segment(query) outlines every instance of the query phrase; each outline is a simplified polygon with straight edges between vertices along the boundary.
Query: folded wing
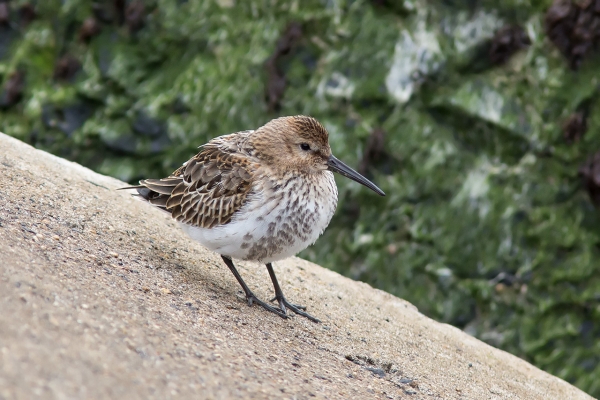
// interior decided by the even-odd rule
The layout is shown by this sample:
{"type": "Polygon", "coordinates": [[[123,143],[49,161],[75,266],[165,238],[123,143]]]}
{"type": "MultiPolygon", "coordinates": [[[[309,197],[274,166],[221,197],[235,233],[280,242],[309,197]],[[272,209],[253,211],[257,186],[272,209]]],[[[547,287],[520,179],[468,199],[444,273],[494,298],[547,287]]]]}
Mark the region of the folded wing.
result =
{"type": "Polygon", "coordinates": [[[209,142],[200,152],[167,178],[141,180],[139,186],[135,187],[140,195],[150,203],[168,212],[178,221],[202,228],[210,228],[230,222],[233,215],[242,205],[252,188],[252,173],[255,169],[255,164],[244,154],[234,151],[235,147],[219,145],[219,142],[209,142]]]}

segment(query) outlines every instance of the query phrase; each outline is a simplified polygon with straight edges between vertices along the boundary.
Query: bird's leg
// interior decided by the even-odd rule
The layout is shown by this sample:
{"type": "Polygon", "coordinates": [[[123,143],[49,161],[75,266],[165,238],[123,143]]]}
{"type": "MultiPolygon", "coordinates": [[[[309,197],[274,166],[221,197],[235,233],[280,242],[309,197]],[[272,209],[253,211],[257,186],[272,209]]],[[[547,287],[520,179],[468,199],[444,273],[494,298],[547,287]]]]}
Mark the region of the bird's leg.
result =
{"type": "Polygon", "coordinates": [[[267,263],[266,266],[273,284],[275,291],[275,296],[274,300],[277,300],[282,312],[286,314],[286,307],[296,313],[300,315],[305,317],[314,322],[321,322],[320,320],[303,311],[306,310],[306,307],[289,303],[283,294],[283,293],[276,277],[271,263],[267,263]]]}
{"type": "Polygon", "coordinates": [[[249,307],[254,303],[258,304],[267,310],[276,314],[285,319],[287,316],[284,311],[283,311],[271,306],[257,298],[252,292],[243,280],[241,276],[235,267],[231,258],[228,256],[221,255],[223,260],[229,268],[244,291],[249,307]]]}

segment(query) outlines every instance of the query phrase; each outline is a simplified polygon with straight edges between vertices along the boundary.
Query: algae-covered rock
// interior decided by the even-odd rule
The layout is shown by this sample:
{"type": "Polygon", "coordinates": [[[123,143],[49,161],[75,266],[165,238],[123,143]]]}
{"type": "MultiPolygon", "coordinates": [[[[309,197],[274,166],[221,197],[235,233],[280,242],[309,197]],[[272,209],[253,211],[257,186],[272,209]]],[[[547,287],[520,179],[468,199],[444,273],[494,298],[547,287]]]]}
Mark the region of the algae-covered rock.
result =
{"type": "Polygon", "coordinates": [[[577,385],[594,396],[600,396],[600,218],[592,200],[597,193],[593,155],[600,149],[599,59],[594,50],[599,38],[592,2],[454,2],[338,0],[334,1],[242,0],[54,1],[13,1],[0,10],[0,72],[2,78],[0,130],[32,144],[124,180],[167,175],[195,152],[195,148],[214,136],[256,127],[279,115],[312,114],[327,126],[335,155],[366,173],[389,195],[379,199],[353,182],[340,179],[340,207],[324,237],[301,255],[411,301],[426,315],[452,324],[577,385]]]}

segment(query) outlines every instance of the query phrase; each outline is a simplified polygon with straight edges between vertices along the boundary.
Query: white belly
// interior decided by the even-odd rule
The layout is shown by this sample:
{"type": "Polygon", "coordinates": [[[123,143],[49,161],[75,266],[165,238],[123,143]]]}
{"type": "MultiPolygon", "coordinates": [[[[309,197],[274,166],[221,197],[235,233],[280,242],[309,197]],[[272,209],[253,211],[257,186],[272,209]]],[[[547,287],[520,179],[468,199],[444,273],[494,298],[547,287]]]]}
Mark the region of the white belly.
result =
{"type": "Polygon", "coordinates": [[[253,260],[266,263],[283,259],[294,255],[315,242],[328,225],[335,211],[337,203],[337,189],[332,172],[327,172],[319,185],[296,185],[283,193],[261,191],[253,195],[234,215],[231,221],[227,224],[208,229],[195,227],[187,224],[181,224],[183,230],[192,238],[211,250],[220,254],[243,260],[253,260]]]}

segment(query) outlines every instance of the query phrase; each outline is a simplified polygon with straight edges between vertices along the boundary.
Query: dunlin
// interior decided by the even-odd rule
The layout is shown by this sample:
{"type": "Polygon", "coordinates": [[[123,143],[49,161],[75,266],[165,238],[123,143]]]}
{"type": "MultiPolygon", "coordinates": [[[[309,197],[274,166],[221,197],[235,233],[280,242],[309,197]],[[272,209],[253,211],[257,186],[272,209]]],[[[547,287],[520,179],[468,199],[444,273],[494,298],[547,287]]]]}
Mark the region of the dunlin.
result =
{"type": "Polygon", "coordinates": [[[305,116],[276,118],[257,130],[244,131],[218,137],[201,146],[201,151],[166,178],[141,180],[139,186],[133,187],[144,200],[170,214],[190,237],[220,255],[243,289],[249,305],[256,304],[286,319],[288,309],[315,322],[320,321],[304,311],[306,307],[289,303],[282,292],[271,263],[292,256],[314,243],[328,225],[336,209],[338,192],[332,172],[336,172],[364,185],[384,197],[384,192],[367,179],[333,156],[328,141],[328,132],[316,119],[305,116]],[[233,263],[232,258],[265,263],[273,285],[279,309],[259,300],[245,283],[233,263]]]}

